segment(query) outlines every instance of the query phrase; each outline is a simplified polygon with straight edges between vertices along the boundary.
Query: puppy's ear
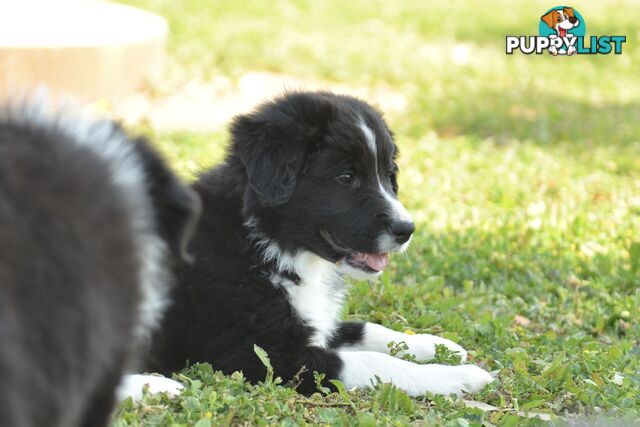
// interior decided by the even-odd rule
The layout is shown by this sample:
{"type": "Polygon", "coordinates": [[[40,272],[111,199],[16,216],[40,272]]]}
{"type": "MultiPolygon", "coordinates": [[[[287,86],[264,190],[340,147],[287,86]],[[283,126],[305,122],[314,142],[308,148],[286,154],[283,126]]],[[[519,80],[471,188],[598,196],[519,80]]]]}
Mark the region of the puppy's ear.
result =
{"type": "Polygon", "coordinates": [[[184,184],[175,176],[162,159],[149,145],[145,139],[139,138],[134,141],[136,149],[143,164],[147,185],[154,211],[159,234],[166,242],[174,258],[189,262],[193,261],[186,248],[195,230],[201,211],[201,201],[196,192],[184,184]]]}
{"type": "Polygon", "coordinates": [[[245,168],[249,186],[256,196],[260,204],[265,207],[275,207],[286,203],[294,192],[298,176],[306,162],[307,157],[317,144],[335,109],[330,103],[318,95],[299,93],[291,94],[264,105],[252,114],[236,116],[231,126],[232,142],[231,154],[239,158],[245,168]]]}
{"type": "Polygon", "coordinates": [[[563,10],[569,17],[575,17],[574,10],[572,7],[564,7],[563,10]]]}
{"type": "Polygon", "coordinates": [[[552,10],[546,14],[541,17],[541,20],[549,27],[554,30],[555,30],[554,23],[555,25],[555,20],[556,12],[558,11],[552,10]]]}

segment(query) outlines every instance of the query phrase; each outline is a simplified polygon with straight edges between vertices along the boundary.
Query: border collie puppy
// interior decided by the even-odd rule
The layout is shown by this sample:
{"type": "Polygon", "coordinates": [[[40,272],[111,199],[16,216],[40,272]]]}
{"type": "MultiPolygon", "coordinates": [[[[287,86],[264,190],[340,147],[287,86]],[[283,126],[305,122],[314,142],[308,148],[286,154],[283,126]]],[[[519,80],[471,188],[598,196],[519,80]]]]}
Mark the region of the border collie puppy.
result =
{"type": "Polygon", "coordinates": [[[343,277],[376,278],[386,268],[390,253],[406,250],[415,227],[397,196],[397,148],[382,115],[364,102],[352,97],[323,93],[291,93],[263,105],[251,114],[238,116],[231,126],[232,139],[225,161],[200,177],[192,186],[203,200],[203,216],[189,247],[197,262],[179,269],[179,282],[172,294],[173,304],[155,337],[147,369],[167,373],[182,369],[187,362],[208,362],[226,374],[241,370],[249,381],[264,380],[265,369],[254,352],[254,343],[266,350],[277,375],[288,381],[303,369],[298,390],[303,393],[315,392],[314,370],[325,374],[327,379],[340,379],[349,388],[370,386],[376,377],[399,386],[413,396],[429,392],[446,394],[478,391],[493,379],[490,374],[476,366],[421,365],[390,356],[387,343],[406,341],[409,351],[421,359],[433,358],[436,344],[442,344],[466,357],[466,352],[454,342],[431,335],[405,335],[374,324],[339,321],[347,288],[343,277]]]}
{"type": "MultiPolygon", "coordinates": [[[[0,379],[0,416],[3,425],[15,427],[40,426],[99,426],[107,424],[115,402],[115,391],[138,346],[143,345],[158,322],[166,304],[174,263],[186,255],[186,241],[194,229],[200,201],[189,187],[184,187],[142,139],[130,139],[120,127],[109,121],[94,121],[71,112],[50,113],[44,103],[24,102],[0,108],[0,379]]],[[[172,389],[171,380],[164,379],[165,388],[172,389]]],[[[134,377],[142,387],[144,378],[134,377]]]]}

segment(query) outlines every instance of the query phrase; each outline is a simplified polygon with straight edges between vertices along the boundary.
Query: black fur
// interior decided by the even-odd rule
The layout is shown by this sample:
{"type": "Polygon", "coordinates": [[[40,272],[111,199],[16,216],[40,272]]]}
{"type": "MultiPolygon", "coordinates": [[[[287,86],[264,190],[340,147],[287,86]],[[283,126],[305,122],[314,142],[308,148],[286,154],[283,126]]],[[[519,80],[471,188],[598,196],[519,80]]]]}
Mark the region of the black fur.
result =
{"type": "Polygon", "coordinates": [[[153,207],[152,211],[155,215],[155,221],[158,226],[157,232],[166,242],[173,256],[170,260],[192,262],[192,257],[188,254],[187,247],[189,240],[195,229],[200,210],[200,199],[193,191],[187,190],[166,165],[164,161],[150,146],[144,138],[136,138],[134,142],[137,153],[144,165],[149,193],[153,207]]]}
{"type": "MultiPolygon", "coordinates": [[[[119,139],[135,148],[130,153],[144,170],[148,200],[142,204],[154,217],[148,219],[152,234],[158,234],[176,254],[187,238],[199,206],[195,195],[172,175],[162,161],[142,140],[128,141],[120,128],[112,124],[95,122],[89,126],[102,128],[101,132],[90,131],[82,136],[75,135],[76,118],[72,115],[49,116],[34,105],[0,109],[0,279],[0,417],[2,425],[17,427],[44,426],[102,426],[107,424],[114,404],[114,391],[126,366],[131,364],[139,339],[133,332],[139,325],[138,308],[142,301],[139,281],[142,259],[136,227],[131,222],[139,203],[125,194],[126,190],[114,183],[114,166],[91,145],[106,142],[100,149],[107,149],[119,139]]],[[[171,264],[173,256],[161,261],[171,264]]]]}
{"type": "Polygon", "coordinates": [[[359,322],[341,322],[338,327],[329,345],[333,348],[359,343],[363,339],[364,331],[364,324],[359,322]]]}
{"type": "MultiPolygon", "coordinates": [[[[204,202],[202,219],[189,246],[196,262],[179,270],[179,283],[173,294],[173,305],[155,339],[146,369],[167,374],[182,369],[189,362],[210,362],[215,369],[228,373],[241,370],[250,381],[264,380],[266,370],[254,353],[254,343],[266,350],[277,374],[288,382],[305,366],[298,390],[304,393],[316,391],[312,371],[325,373],[327,379],[338,378],[342,364],[335,347],[359,341],[363,334],[362,324],[338,323],[327,346],[321,347],[310,342],[315,329],[302,321],[278,280],[299,284],[297,272],[278,270],[277,259],[265,260],[263,238],[276,243],[283,253],[292,254],[309,251],[331,262],[343,261],[350,251],[378,253],[376,238],[394,225],[385,200],[380,193],[380,185],[391,194],[397,193],[395,156],[397,152],[391,133],[380,114],[367,104],[351,97],[324,93],[292,93],[260,107],[254,113],[236,118],[231,127],[232,140],[225,161],[200,177],[192,186],[204,202]],[[374,133],[377,144],[377,164],[369,150],[360,123],[364,123],[374,133]],[[343,177],[347,171],[355,176],[353,181],[343,177]],[[333,245],[326,236],[335,239],[333,245]]],[[[342,292],[343,283],[338,279],[335,292],[342,292]]]]}

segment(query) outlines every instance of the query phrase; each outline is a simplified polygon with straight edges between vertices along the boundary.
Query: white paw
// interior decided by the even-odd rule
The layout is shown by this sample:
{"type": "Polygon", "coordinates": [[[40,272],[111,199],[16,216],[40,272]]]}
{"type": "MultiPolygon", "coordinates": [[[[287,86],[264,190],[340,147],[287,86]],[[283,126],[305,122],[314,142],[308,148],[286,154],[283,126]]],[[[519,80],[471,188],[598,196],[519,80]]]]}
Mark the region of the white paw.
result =
{"type": "Polygon", "coordinates": [[[421,365],[396,358],[382,353],[367,351],[341,351],[339,355],[343,363],[343,367],[338,378],[349,388],[365,388],[379,380],[384,383],[391,383],[413,396],[420,396],[428,393],[448,395],[452,394],[461,395],[466,392],[472,393],[480,390],[493,380],[490,374],[477,366],[471,365],[452,366],[435,364],[421,365]]]}
{"type": "Polygon", "coordinates": [[[159,393],[165,393],[171,397],[179,395],[184,387],[183,385],[171,379],[162,376],[146,375],[126,375],[121,382],[116,392],[117,400],[123,400],[130,397],[135,401],[142,400],[144,387],[148,385],[148,393],[152,394],[159,393]]]}
{"type": "Polygon", "coordinates": [[[570,46],[568,49],[567,54],[570,55],[571,55],[576,52],[576,48],[574,46],[570,46]]]}
{"type": "Polygon", "coordinates": [[[461,357],[463,362],[467,360],[467,352],[459,345],[450,340],[438,336],[427,334],[421,334],[417,335],[407,335],[405,341],[409,348],[409,353],[415,355],[418,360],[429,360],[434,358],[436,345],[443,345],[449,349],[450,351],[458,353],[461,357]]]}
{"type": "Polygon", "coordinates": [[[454,394],[460,395],[465,392],[468,393],[474,393],[479,391],[494,380],[492,376],[488,372],[477,366],[473,365],[462,365],[460,366],[452,366],[449,375],[449,379],[447,385],[445,386],[451,390],[447,394],[456,393],[454,394]]]}

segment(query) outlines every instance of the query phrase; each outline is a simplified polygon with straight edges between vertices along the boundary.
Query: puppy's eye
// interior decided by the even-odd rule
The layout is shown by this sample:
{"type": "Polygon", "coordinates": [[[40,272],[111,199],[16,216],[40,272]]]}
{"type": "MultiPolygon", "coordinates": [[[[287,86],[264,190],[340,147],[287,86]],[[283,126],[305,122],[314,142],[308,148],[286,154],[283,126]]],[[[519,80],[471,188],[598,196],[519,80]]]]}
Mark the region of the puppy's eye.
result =
{"type": "Polygon", "coordinates": [[[351,184],[355,181],[355,177],[353,173],[349,172],[345,172],[340,174],[337,178],[337,179],[341,184],[345,184],[346,185],[351,184]]]}

